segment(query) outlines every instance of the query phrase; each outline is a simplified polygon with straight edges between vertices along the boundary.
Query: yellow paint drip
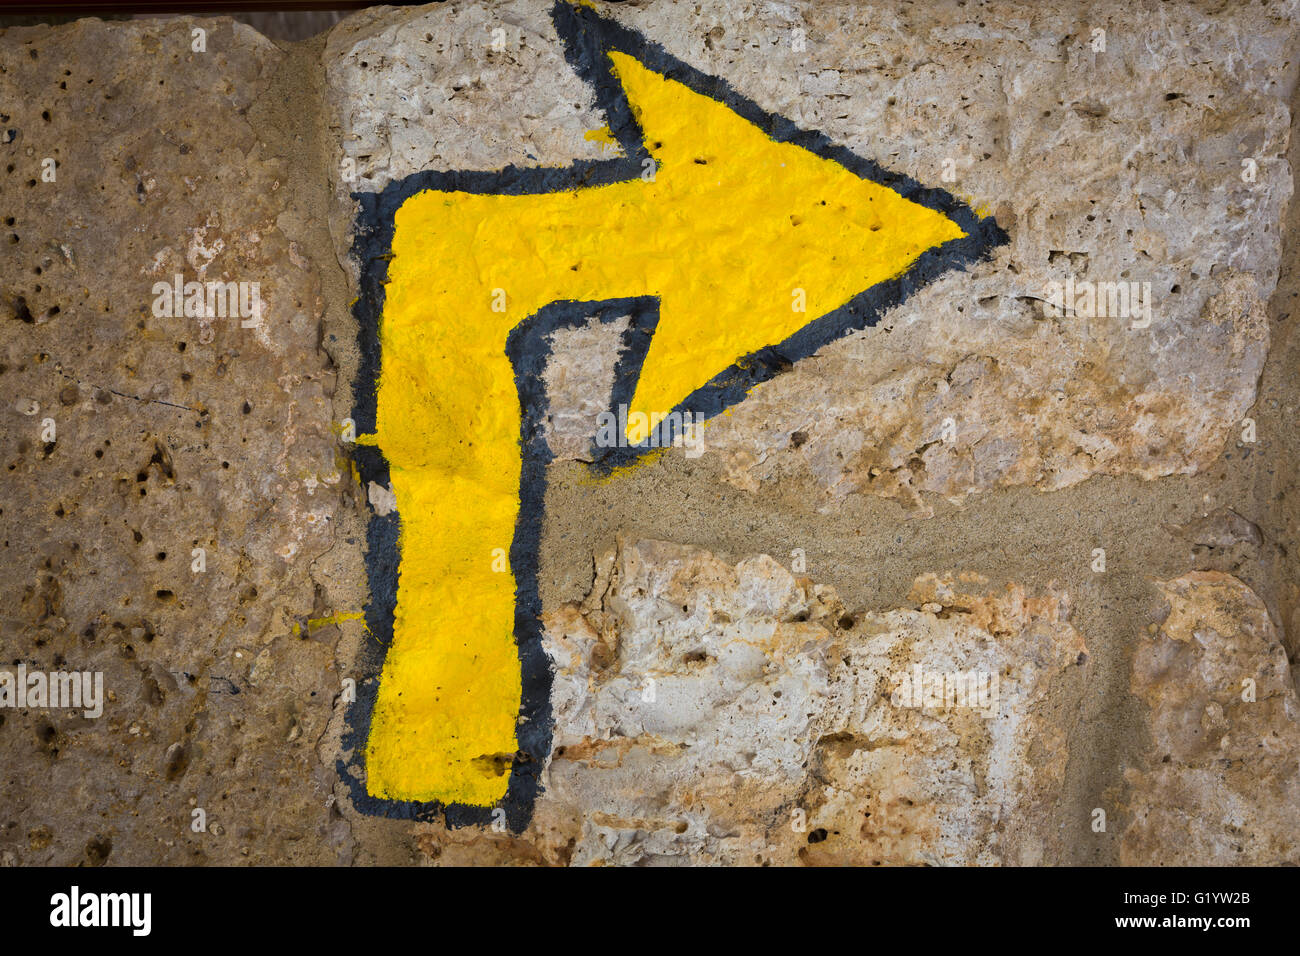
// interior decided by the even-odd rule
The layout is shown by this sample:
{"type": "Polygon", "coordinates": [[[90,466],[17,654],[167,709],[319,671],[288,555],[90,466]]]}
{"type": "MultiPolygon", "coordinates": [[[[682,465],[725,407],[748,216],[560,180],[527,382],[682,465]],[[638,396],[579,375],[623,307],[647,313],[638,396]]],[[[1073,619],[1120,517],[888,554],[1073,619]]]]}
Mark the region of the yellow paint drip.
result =
{"type": "Polygon", "coordinates": [[[607,125],[598,129],[586,131],[583,136],[585,140],[599,143],[605,148],[614,148],[620,145],[607,125]]]}
{"type": "MultiPolygon", "coordinates": [[[[502,756],[517,751],[516,722],[521,700],[521,674],[514,637],[515,575],[493,570],[493,549],[509,551],[519,515],[520,412],[513,371],[504,349],[509,330],[553,301],[657,296],[662,311],[629,412],[665,413],[743,356],[784,340],[813,319],[839,308],[864,289],[903,273],[925,250],[964,234],[951,220],[797,146],[777,143],[720,103],[656,74],[628,55],[609,54],[658,166],[655,177],[563,193],[495,195],[427,190],[408,199],[396,213],[391,265],[380,332],[383,361],[375,439],[387,459],[402,525],[401,560],[393,638],[382,673],[367,746],[368,792],[386,798],[489,806],[503,798],[509,779],[502,756]]],[[[629,427],[630,441],[646,438],[629,427]]]]}

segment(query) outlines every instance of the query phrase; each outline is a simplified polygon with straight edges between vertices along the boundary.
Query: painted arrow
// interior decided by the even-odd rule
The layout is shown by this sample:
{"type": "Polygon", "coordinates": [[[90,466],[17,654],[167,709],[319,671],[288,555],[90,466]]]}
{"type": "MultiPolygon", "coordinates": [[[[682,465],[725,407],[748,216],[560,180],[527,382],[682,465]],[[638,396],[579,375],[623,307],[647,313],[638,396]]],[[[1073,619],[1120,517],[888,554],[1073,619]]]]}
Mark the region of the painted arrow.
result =
{"type": "Polygon", "coordinates": [[[982,219],[950,195],[889,171],[759,108],[720,80],[700,73],[637,34],[585,8],[560,3],[552,13],[571,65],[593,88],[622,156],[557,168],[419,173],[374,194],[363,194],[356,252],[365,266],[358,306],[363,362],[354,417],[362,434],[357,456],[363,480],[393,486],[399,515],[372,518],[367,543],[372,601],[366,612],[379,676],[362,683],[346,745],[354,756],[342,770],[361,810],[421,818],[443,810],[452,825],[489,821],[498,807],[515,831],[527,825],[551,742],[550,668],[542,647],[537,562],[549,449],[542,434],[548,399],[541,379],[556,328],[631,316],[616,376],[614,406],[627,405],[627,458],[672,442],[676,418],[652,430],[635,423],[685,411],[706,418],[743,399],[751,388],[836,338],[869,326],[924,282],[985,255],[1007,237],[990,217],[982,219]]]}

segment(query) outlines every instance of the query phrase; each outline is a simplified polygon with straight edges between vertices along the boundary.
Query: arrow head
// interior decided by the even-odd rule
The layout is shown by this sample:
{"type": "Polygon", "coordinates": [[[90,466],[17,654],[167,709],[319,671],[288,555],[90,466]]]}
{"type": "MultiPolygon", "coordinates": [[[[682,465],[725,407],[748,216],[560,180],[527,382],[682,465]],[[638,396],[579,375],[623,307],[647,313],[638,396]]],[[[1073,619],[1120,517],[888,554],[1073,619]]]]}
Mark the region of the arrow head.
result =
{"type": "MultiPolygon", "coordinates": [[[[683,407],[689,397],[733,364],[762,349],[780,345],[810,323],[843,308],[860,293],[901,275],[924,253],[968,236],[947,213],[911,200],[894,189],[853,172],[838,161],[791,142],[779,142],[724,101],[702,94],[619,51],[607,53],[648,151],[659,167],[646,201],[653,209],[659,235],[644,263],[646,288],[660,298],[661,315],[628,413],[631,420],[639,412],[651,417],[683,407]]],[[[629,432],[628,439],[637,444],[648,436],[629,432]]]]}

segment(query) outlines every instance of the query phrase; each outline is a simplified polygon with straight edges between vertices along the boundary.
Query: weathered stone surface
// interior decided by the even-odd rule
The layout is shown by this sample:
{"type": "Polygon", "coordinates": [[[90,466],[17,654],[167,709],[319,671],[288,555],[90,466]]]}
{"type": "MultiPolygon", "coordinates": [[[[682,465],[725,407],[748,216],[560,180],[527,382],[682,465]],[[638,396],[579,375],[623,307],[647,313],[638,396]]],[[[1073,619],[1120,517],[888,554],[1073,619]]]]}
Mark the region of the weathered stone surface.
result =
{"type": "Polygon", "coordinates": [[[1237,574],[1258,564],[1265,543],[1259,527],[1230,508],[1221,508],[1178,529],[1188,546],[1188,556],[1196,570],[1214,570],[1237,574]]]}
{"type": "Polygon", "coordinates": [[[808,798],[811,823],[830,835],[799,854],[807,862],[882,864],[1040,864],[1058,862],[1062,791],[1069,752],[1063,723],[1053,714],[1049,698],[1055,679],[1088,659],[1083,639],[1068,622],[1069,598],[1056,592],[1030,597],[1019,586],[991,592],[977,575],[938,579],[931,575],[919,578],[912,596],[922,608],[867,616],[833,675],[837,688],[808,798]],[[994,708],[902,708],[881,697],[883,690],[897,691],[898,675],[919,666],[927,674],[993,674],[994,708]]]}
{"type": "Polygon", "coordinates": [[[300,255],[300,199],[284,157],[268,154],[265,117],[252,119],[284,55],[254,31],[226,20],[178,20],[14,29],[0,33],[0,108],[13,135],[0,148],[7,253],[0,263],[0,354],[3,562],[1,650],[7,669],[101,671],[108,700],[98,721],[64,710],[0,710],[0,854],[17,864],[333,861],[339,821],[327,808],[333,777],[313,753],[339,685],[330,644],[292,636],[295,619],[319,614],[308,565],[329,546],[342,475],[330,429],[331,372],[317,345],[321,307],[317,270],[300,255]],[[262,309],[255,328],[240,318],[157,316],[153,284],[186,281],[258,282],[262,309]],[[206,53],[191,49],[195,26],[206,30],[206,53]],[[41,179],[44,157],[57,160],[55,182],[41,179]],[[192,830],[194,809],[206,811],[207,833],[192,830]],[[29,416],[13,409],[18,397],[40,409],[29,416]],[[191,570],[198,548],[205,549],[205,571],[191,570]],[[44,420],[53,418],[56,439],[42,439],[44,420]]]}
{"type": "MultiPolygon", "coordinates": [[[[1163,7],[1157,23],[1135,24],[1124,4],[1098,3],[1068,12],[1005,3],[981,6],[978,26],[960,6],[878,8],[866,17],[855,4],[763,5],[730,2],[702,7],[667,2],[614,6],[607,14],[661,41],[669,52],[728,82],[763,106],[926,184],[944,185],[995,213],[1013,241],[988,263],[932,284],[891,313],[885,327],[856,334],[763,386],[706,432],[731,483],[748,490],[792,476],[812,477],[827,509],[846,494],[866,492],[901,498],[924,511],[928,492],[954,499],[1008,484],[1067,487],[1094,474],[1158,476],[1203,470],[1239,432],[1268,348],[1263,305],[1276,284],[1281,242],[1278,220],[1291,191],[1286,98],[1295,85],[1294,24],[1267,6],[1228,11],[1163,7]],[[1149,283],[1151,327],[1139,316],[1044,315],[1049,282],[1149,283]],[[1253,182],[1242,182],[1244,162],[1253,163],[1253,182]]],[[[581,134],[605,123],[563,60],[544,3],[467,4],[354,18],[332,33],[327,59],[340,154],[358,158],[358,182],[338,188],[371,190],[418,169],[491,169],[509,165],[560,165],[597,154],[581,134]]],[[[334,220],[340,246],[346,245],[346,212],[334,220]]],[[[559,350],[560,368],[586,359],[559,350]]],[[[591,405],[607,398],[597,381],[591,405]]],[[[575,443],[558,453],[582,458],[575,443]]]]}
{"type": "MultiPolygon", "coordinates": [[[[1082,637],[1068,624],[1068,600],[1060,593],[1028,596],[1018,587],[995,591],[976,575],[919,578],[912,597],[920,607],[850,616],[832,589],[816,584],[763,555],[732,565],[707,552],[659,541],[625,542],[599,562],[596,583],[585,604],[560,607],[547,616],[547,648],[556,665],[554,747],[533,826],[511,853],[576,864],[703,863],[1051,863],[1067,749],[1062,728],[1045,702],[1052,681],[1087,660],[1082,637]],[[919,666],[925,675],[985,674],[997,680],[983,706],[914,706],[898,694],[919,666]]],[[[465,841],[436,827],[426,835],[426,851],[445,863],[461,859],[465,841]]]]}
{"type": "Polygon", "coordinates": [[[615,365],[622,348],[621,338],[628,325],[627,319],[604,323],[597,323],[580,328],[558,330],[552,337],[553,354],[560,357],[548,363],[543,377],[548,395],[549,407],[545,426],[549,447],[557,458],[588,460],[592,458],[593,425],[600,414],[608,409],[615,376],[615,365]]]}
{"type": "Polygon", "coordinates": [[[1153,744],[1147,766],[1130,769],[1125,776],[1132,786],[1131,819],[1120,848],[1124,865],[1271,865],[1300,862],[1300,708],[1286,656],[1262,600],[1242,582],[1220,571],[1193,572],[1160,585],[1171,607],[1167,619],[1140,645],[1133,667],[1132,690],[1149,706],[1153,744]]]}
{"type": "Polygon", "coordinates": [[[494,4],[454,4],[403,11],[380,8],[351,16],[331,31],[325,55],[330,104],[336,110],[343,155],[355,159],[358,190],[377,191],[396,179],[428,169],[498,169],[506,165],[565,165],[576,156],[599,158],[602,146],[583,134],[591,129],[592,94],[567,65],[551,24],[549,4],[527,0],[494,4]]]}
{"type": "MultiPolygon", "coordinates": [[[[973,19],[960,7],[852,6],[642,3],[603,10],[769,109],[926,184],[942,185],[995,215],[1012,238],[990,261],[922,288],[876,328],[831,345],[763,386],[705,430],[707,474],[781,507],[832,512],[861,492],[902,500],[914,514],[1021,484],[1058,492],[1099,474],[1150,479],[1203,472],[1239,439],[1271,341],[1265,305],[1278,279],[1282,212],[1292,193],[1287,102],[1295,88],[1294,25],[1276,8],[1163,7],[1155,20],[1134,25],[1129,7],[1102,2],[1071,10],[992,3],[973,19]],[[1043,307],[1053,282],[1149,284],[1152,315],[1056,314],[1043,307]]],[[[1087,831],[1087,811],[1116,793],[1115,780],[1067,782],[1070,740],[1088,737],[1071,706],[1088,659],[1061,593],[1001,595],[950,580],[918,580],[915,609],[844,611],[828,588],[808,589],[773,562],[730,564],[696,548],[640,542],[598,562],[597,586],[583,606],[548,607],[548,649],[556,663],[556,745],[534,825],[520,842],[426,827],[421,846],[438,861],[1032,863],[1063,861],[1087,831]],[[889,706],[881,691],[902,658],[936,669],[1002,672],[1010,703],[993,720],[961,713],[932,718],[889,706]],[[746,671],[727,633],[756,621],[741,582],[786,576],[746,671]],[[790,829],[793,810],[806,814],[806,833],[790,829]]],[[[331,133],[359,176],[349,183],[333,170],[335,245],[347,269],[354,190],[376,190],[419,169],[498,169],[508,164],[560,166],[601,155],[589,139],[606,121],[564,62],[544,4],[456,5],[368,14],[333,32],[326,55],[331,133]]],[[[612,385],[612,327],[557,334],[548,373],[550,447],[559,459],[583,459],[612,385]]],[[[1264,545],[1245,505],[1178,529],[1194,568],[1257,564],[1264,545]]]]}
{"type": "Polygon", "coordinates": [[[1299,863],[1295,676],[1282,646],[1297,649],[1294,275],[1290,214],[1296,28],[1285,5],[1162,4],[1135,18],[1130,4],[871,5],[640,2],[600,8],[764,107],[995,215],[1012,240],[989,262],[931,284],[870,329],[793,366],[708,427],[701,460],[671,450],[634,474],[595,481],[580,466],[610,391],[621,323],[557,333],[546,376],[552,465],[541,591],[555,683],[555,739],[531,826],[521,834],[382,819],[357,812],[337,771],[345,722],[338,690],[377,650],[363,628],[365,519],[394,509],[393,488],[359,484],[334,435],[352,409],[355,191],[373,191],[418,170],[557,165],[601,157],[604,117],[562,56],[546,0],[358,12],[310,47],[276,46],[230,21],[177,19],[0,31],[0,175],[6,256],[0,264],[1,667],[102,671],[110,697],[98,721],[47,708],[0,709],[0,864],[86,863],[971,864],[1299,863]],[[154,316],[153,283],[183,279],[259,282],[262,321],[154,316]],[[1153,320],[1043,314],[1048,282],[1151,282],[1153,320]],[[921,673],[998,675],[996,707],[906,706],[901,688],[921,673]],[[780,563],[793,547],[820,555],[805,574],[780,563]],[[1089,549],[1108,549],[1109,571],[1088,571],[1089,549]],[[1259,442],[1239,442],[1245,416],[1258,420],[1259,442]],[[1088,828],[1097,806],[1112,820],[1107,835],[1088,828]],[[207,52],[192,51],[192,26],[207,29],[207,52]],[[56,183],[41,181],[44,158],[58,160],[56,183]]]}

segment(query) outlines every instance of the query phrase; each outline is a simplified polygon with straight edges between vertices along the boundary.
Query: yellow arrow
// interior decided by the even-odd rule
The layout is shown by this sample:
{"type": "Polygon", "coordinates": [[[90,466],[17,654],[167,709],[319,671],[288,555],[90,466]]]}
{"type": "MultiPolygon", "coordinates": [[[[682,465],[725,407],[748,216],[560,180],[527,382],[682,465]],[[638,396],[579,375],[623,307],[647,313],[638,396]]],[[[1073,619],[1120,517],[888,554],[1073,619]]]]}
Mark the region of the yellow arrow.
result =
{"type": "MultiPolygon", "coordinates": [[[[510,331],[552,303],[655,296],[661,313],[629,409],[660,418],[746,355],[788,339],[812,320],[842,307],[863,290],[900,276],[926,251],[966,235],[953,219],[796,144],[779,142],[719,101],[657,72],[624,51],[606,50],[614,76],[621,86],[654,164],[644,176],[588,188],[517,195],[428,189],[407,197],[396,211],[380,332],[382,359],[375,434],[361,439],[378,445],[388,463],[401,521],[401,559],[391,643],[383,666],[366,748],[367,791],[382,799],[490,807],[505,796],[518,740],[522,672],[516,640],[516,588],[521,569],[505,563],[520,520],[521,412],[514,367],[504,348],[510,331]]],[[[633,444],[647,436],[629,425],[633,444]]]]}

